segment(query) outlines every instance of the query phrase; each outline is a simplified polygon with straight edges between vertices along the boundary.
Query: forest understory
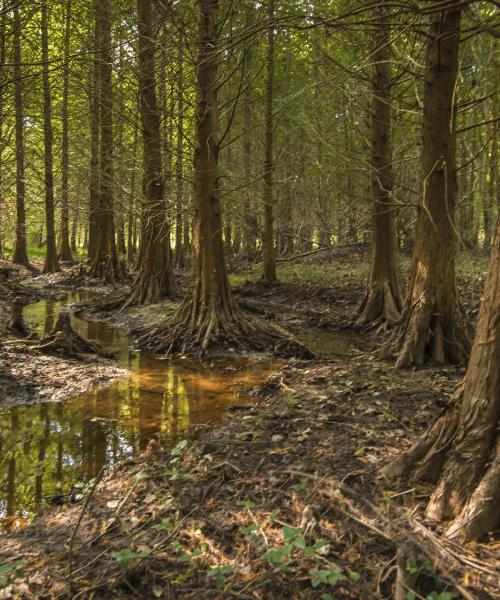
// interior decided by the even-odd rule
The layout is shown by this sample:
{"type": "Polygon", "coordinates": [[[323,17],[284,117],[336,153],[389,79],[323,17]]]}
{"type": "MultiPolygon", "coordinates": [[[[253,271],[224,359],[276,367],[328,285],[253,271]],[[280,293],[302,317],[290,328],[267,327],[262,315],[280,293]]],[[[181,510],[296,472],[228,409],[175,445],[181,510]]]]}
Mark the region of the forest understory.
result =
{"type": "MultiPolygon", "coordinates": [[[[97,481],[78,502],[44,509],[29,528],[3,536],[0,565],[23,561],[23,574],[2,591],[4,598],[220,598],[390,598],[402,562],[417,581],[418,598],[498,598],[500,542],[496,536],[464,547],[443,537],[443,526],[428,521],[423,513],[431,489],[423,485],[399,486],[380,477],[382,467],[420,436],[447,404],[466,367],[430,367],[408,370],[394,368],[394,361],[379,354],[386,332],[355,326],[356,309],[362,297],[369,255],[358,248],[321,264],[304,261],[282,267],[279,284],[262,284],[256,269],[234,268],[231,276],[237,302],[247,310],[287,328],[316,353],[314,360],[274,359],[270,376],[250,391],[251,403],[230,407],[222,425],[195,430],[190,438],[173,448],[163,448],[153,437],[141,455],[127,458],[97,481]],[[412,549],[400,559],[401,548],[412,549]]],[[[457,273],[460,294],[469,317],[476,319],[486,271],[485,260],[463,256],[457,273]]],[[[132,331],[176,309],[173,301],[159,304],[91,315],[132,331]]],[[[95,360],[75,358],[71,369],[79,369],[97,385],[124,373],[110,364],[94,368],[95,360]]],[[[41,294],[59,295],[68,272],[24,278],[24,286],[41,294]]],[[[61,386],[57,375],[68,359],[51,356],[53,370],[46,373],[44,384],[55,401],[75,391],[61,386]]],[[[47,357],[43,354],[28,357],[33,374],[22,371],[27,380],[47,365],[47,357]]],[[[18,354],[0,349],[0,358],[14,370],[23,368],[18,354]]],[[[92,290],[92,280],[70,284],[92,290]]],[[[2,399],[10,383],[2,381],[2,399]]]]}

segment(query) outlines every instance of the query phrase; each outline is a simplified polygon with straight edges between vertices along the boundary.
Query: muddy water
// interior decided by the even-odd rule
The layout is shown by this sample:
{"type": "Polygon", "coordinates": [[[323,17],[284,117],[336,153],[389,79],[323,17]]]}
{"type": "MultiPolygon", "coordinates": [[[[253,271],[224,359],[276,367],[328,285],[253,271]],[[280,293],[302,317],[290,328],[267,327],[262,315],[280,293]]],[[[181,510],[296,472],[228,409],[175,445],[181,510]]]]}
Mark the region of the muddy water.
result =
{"type": "MultiPolygon", "coordinates": [[[[188,360],[163,360],[151,354],[131,351],[124,331],[109,325],[72,317],[73,328],[86,338],[99,341],[107,350],[115,351],[118,362],[130,370],[128,377],[61,403],[45,403],[0,410],[0,530],[15,530],[26,526],[48,499],[70,492],[75,483],[89,481],[97,475],[103,466],[111,466],[124,457],[140,452],[154,436],[165,447],[195,434],[201,429],[222,420],[229,406],[249,403],[248,389],[265,380],[272,367],[269,359],[256,357],[216,361],[207,367],[188,360]]],[[[39,302],[25,308],[25,322],[40,333],[49,332],[53,327],[62,305],[84,299],[84,296],[72,295],[60,302],[39,302]]]]}

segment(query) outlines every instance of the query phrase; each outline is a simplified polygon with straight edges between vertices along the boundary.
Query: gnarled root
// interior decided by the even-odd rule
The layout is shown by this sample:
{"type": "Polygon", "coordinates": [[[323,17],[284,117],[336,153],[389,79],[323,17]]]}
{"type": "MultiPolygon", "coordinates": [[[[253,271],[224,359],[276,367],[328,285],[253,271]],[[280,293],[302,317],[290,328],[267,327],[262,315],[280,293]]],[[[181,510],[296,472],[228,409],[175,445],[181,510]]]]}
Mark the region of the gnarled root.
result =
{"type": "Polygon", "coordinates": [[[369,286],[358,310],[359,315],[357,321],[357,325],[371,325],[375,326],[381,324],[394,325],[400,321],[402,305],[402,295],[399,289],[394,289],[388,280],[383,283],[378,283],[369,286]]]}
{"type": "Polygon", "coordinates": [[[420,366],[427,362],[432,362],[436,364],[461,364],[467,359],[471,345],[471,328],[464,314],[458,306],[451,314],[442,314],[436,304],[430,298],[426,298],[405,311],[402,316],[400,328],[390,337],[384,351],[389,354],[397,354],[396,368],[407,368],[413,366],[420,366]]]}
{"type": "Polygon", "coordinates": [[[84,339],[78,333],[74,331],[71,325],[70,312],[62,310],[53,329],[48,336],[44,337],[37,346],[33,348],[45,352],[54,352],[61,353],[67,356],[77,356],[91,353],[100,354],[105,354],[99,346],[84,339]]]}
{"type": "Polygon", "coordinates": [[[427,506],[426,513],[430,519],[439,521],[449,519],[454,519],[447,531],[448,536],[461,541],[480,538],[495,528],[500,519],[500,439],[495,423],[488,429],[478,424],[465,431],[460,421],[460,405],[464,388],[462,384],[457,391],[450,404],[422,438],[411,448],[383,469],[383,475],[391,479],[408,478],[415,482],[424,481],[436,484],[427,506]]]}
{"type": "Polygon", "coordinates": [[[184,303],[170,318],[160,324],[144,327],[133,332],[138,335],[137,343],[139,347],[164,351],[171,353],[179,352],[200,357],[212,351],[269,352],[288,357],[313,358],[313,353],[306,347],[280,327],[250,316],[234,308],[229,311],[212,307],[199,311],[199,317],[195,323],[192,319],[192,301],[184,303]]]}

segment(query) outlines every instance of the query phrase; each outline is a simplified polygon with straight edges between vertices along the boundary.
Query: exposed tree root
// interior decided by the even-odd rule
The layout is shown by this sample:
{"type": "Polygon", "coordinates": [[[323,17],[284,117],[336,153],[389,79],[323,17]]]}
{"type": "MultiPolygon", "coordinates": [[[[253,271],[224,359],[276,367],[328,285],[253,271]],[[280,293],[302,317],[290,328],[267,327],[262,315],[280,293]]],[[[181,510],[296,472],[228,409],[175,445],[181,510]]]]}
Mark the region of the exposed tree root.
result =
{"type": "Polygon", "coordinates": [[[10,320],[9,321],[9,330],[17,336],[27,337],[32,333],[27,327],[24,321],[23,311],[23,307],[25,303],[21,297],[15,297],[12,304],[10,320]]]}
{"type": "Polygon", "coordinates": [[[74,331],[71,325],[70,314],[67,310],[62,310],[54,327],[50,334],[41,340],[39,344],[32,348],[45,352],[54,352],[61,353],[67,356],[78,356],[91,353],[100,354],[104,354],[102,350],[97,344],[87,341],[74,331]]]}
{"type": "Polygon", "coordinates": [[[389,339],[385,349],[389,353],[398,355],[396,366],[400,368],[407,368],[413,366],[420,366],[428,362],[436,364],[461,364],[465,362],[469,354],[472,341],[472,332],[466,316],[458,305],[451,311],[440,310],[429,294],[424,294],[418,303],[403,312],[400,326],[389,339]]]}
{"type": "Polygon", "coordinates": [[[359,316],[357,320],[357,325],[371,325],[375,326],[381,324],[394,325],[400,321],[403,302],[403,298],[400,286],[393,287],[387,279],[386,281],[370,285],[369,286],[359,308],[359,316]]]}
{"type": "Polygon", "coordinates": [[[436,484],[427,506],[426,513],[428,518],[438,521],[454,519],[447,531],[447,536],[461,540],[479,539],[499,523],[500,517],[500,437],[497,430],[498,416],[485,413],[476,415],[464,426],[462,422],[464,385],[460,385],[449,406],[429,429],[410,450],[385,467],[383,474],[390,479],[409,478],[415,482],[424,481],[436,484]]]}
{"type": "Polygon", "coordinates": [[[170,318],[160,324],[144,327],[134,332],[139,336],[137,342],[140,347],[164,351],[168,353],[181,353],[200,357],[214,351],[268,352],[287,357],[314,358],[314,354],[310,350],[280,327],[250,316],[233,307],[229,312],[215,307],[199,311],[197,321],[192,320],[193,309],[192,301],[184,303],[170,318]]]}

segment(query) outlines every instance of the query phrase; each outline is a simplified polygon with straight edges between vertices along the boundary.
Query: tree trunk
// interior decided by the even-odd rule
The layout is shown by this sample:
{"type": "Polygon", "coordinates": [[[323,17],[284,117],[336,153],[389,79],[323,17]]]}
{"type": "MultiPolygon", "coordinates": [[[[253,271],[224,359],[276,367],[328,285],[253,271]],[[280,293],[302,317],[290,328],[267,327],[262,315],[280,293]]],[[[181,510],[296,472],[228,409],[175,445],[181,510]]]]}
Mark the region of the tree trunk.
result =
{"type": "Polygon", "coordinates": [[[13,43],[14,47],[14,66],[13,73],[14,77],[15,111],[16,177],[16,236],[12,259],[14,263],[20,264],[30,268],[31,266],[27,255],[26,236],[25,193],[25,164],[24,141],[24,122],[23,89],[21,67],[21,45],[20,41],[21,29],[19,10],[19,3],[14,4],[14,39],[13,43]]]}
{"type": "Polygon", "coordinates": [[[197,92],[195,130],[194,175],[194,210],[192,280],[191,292],[174,315],[160,326],[146,327],[140,343],[158,348],[200,355],[206,353],[209,348],[222,346],[234,349],[268,349],[310,355],[304,347],[276,328],[247,318],[236,307],[229,285],[224,258],[222,230],[221,205],[219,194],[219,150],[218,80],[217,65],[220,59],[220,45],[218,41],[218,0],[198,0],[198,17],[199,39],[196,75],[197,79],[197,92]]]}
{"type": "Polygon", "coordinates": [[[95,254],[90,271],[90,276],[102,278],[112,283],[123,278],[123,274],[116,248],[114,225],[113,196],[114,175],[113,162],[113,115],[112,84],[112,42],[111,33],[112,25],[111,4],[110,0],[95,0],[96,18],[99,22],[99,57],[99,132],[100,136],[99,159],[99,190],[96,214],[96,230],[97,236],[95,254]]]}
{"type": "Polygon", "coordinates": [[[455,276],[455,258],[457,234],[454,222],[456,195],[455,146],[456,89],[460,27],[460,9],[456,7],[438,12],[432,17],[427,54],[424,103],[420,207],[418,215],[416,236],[409,290],[405,303],[400,331],[396,333],[394,348],[399,351],[397,367],[420,365],[429,360],[439,364],[451,363],[456,364],[464,361],[470,348],[470,327],[458,301],[455,276]]]}
{"type": "Polygon", "coordinates": [[[138,63],[139,68],[140,107],[143,141],[143,195],[141,239],[139,270],[125,305],[151,303],[157,302],[163,297],[175,295],[175,288],[170,260],[169,244],[167,243],[169,231],[163,195],[162,176],[161,120],[157,102],[155,86],[155,41],[151,10],[151,2],[147,0],[137,0],[138,15],[139,47],[138,63]]]}
{"type": "Polygon", "coordinates": [[[4,221],[3,216],[6,214],[4,206],[5,201],[3,195],[3,152],[5,144],[4,137],[4,90],[6,75],[5,68],[6,46],[6,41],[5,37],[6,29],[7,12],[5,9],[5,3],[2,1],[2,11],[0,23],[0,259],[4,259],[4,221]]]}
{"type": "Polygon", "coordinates": [[[135,241],[136,214],[135,216],[136,204],[136,192],[135,188],[137,164],[138,125],[137,122],[137,117],[134,120],[134,133],[132,153],[132,161],[130,179],[130,187],[128,211],[127,236],[127,261],[128,265],[132,264],[136,251],[135,241]]]}
{"type": "MultiPolygon", "coordinates": [[[[263,279],[268,282],[273,282],[277,280],[276,273],[274,238],[273,189],[273,173],[274,167],[273,144],[273,128],[274,124],[273,113],[274,74],[275,66],[275,37],[273,25],[269,24],[268,29],[268,44],[266,56],[266,67],[267,71],[265,89],[266,96],[265,113],[265,151],[264,174],[264,220],[263,243],[263,258],[264,262],[263,279]]],[[[275,0],[268,0],[268,19],[271,24],[274,17],[275,0]]]]}
{"type": "Polygon", "coordinates": [[[358,324],[368,324],[385,323],[394,324],[399,321],[404,298],[399,268],[397,241],[395,222],[395,209],[392,197],[391,100],[391,65],[390,26],[386,7],[382,5],[376,10],[377,16],[373,58],[371,124],[371,187],[373,202],[372,229],[372,263],[366,292],[359,310],[358,324]]]}
{"type": "Polygon", "coordinates": [[[99,80],[100,71],[99,62],[100,26],[100,20],[97,15],[97,11],[99,7],[97,0],[94,3],[96,13],[94,20],[93,45],[93,57],[92,68],[89,79],[89,111],[90,145],[89,184],[89,208],[88,231],[87,252],[89,260],[92,264],[96,257],[96,253],[98,237],[97,222],[97,213],[99,202],[99,99],[99,89],[100,85],[99,80]]]}
{"type": "Polygon", "coordinates": [[[41,5],[41,38],[43,69],[42,73],[43,81],[44,138],[45,195],[46,239],[46,252],[44,272],[49,273],[53,273],[59,270],[56,242],[54,208],[54,189],[53,166],[53,137],[51,116],[52,112],[52,106],[49,73],[48,34],[48,21],[47,0],[42,0],[41,5]]]}
{"type": "Polygon", "coordinates": [[[175,230],[175,263],[178,268],[185,268],[185,258],[183,242],[183,205],[184,201],[183,180],[184,175],[183,170],[183,150],[184,128],[184,85],[183,64],[184,56],[182,38],[179,42],[179,51],[177,69],[177,132],[176,151],[175,166],[176,188],[176,207],[175,230]]]}
{"type": "Polygon", "coordinates": [[[66,0],[65,32],[64,43],[63,87],[62,100],[62,127],[61,172],[61,215],[60,238],[60,261],[65,262],[72,263],[73,261],[69,237],[69,158],[68,113],[69,87],[69,56],[71,33],[71,20],[72,0],[66,0]]]}
{"type": "Polygon", "coordinates": [[[455,519],[448,529],[448,535],[463,540],[478,539],[496,527],[500,518],[500,295],[500,222],[499,218],[491,256],[485,291],[482,300],[476,332],[466,375],[449,406],[428,431],[414,446],[385,469],[385,474],[391,477],[402,477],[411,474],[413,479],[430,481],[436,485],[427,507],[427,515],[436,520],[455,519]]]}

